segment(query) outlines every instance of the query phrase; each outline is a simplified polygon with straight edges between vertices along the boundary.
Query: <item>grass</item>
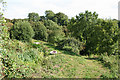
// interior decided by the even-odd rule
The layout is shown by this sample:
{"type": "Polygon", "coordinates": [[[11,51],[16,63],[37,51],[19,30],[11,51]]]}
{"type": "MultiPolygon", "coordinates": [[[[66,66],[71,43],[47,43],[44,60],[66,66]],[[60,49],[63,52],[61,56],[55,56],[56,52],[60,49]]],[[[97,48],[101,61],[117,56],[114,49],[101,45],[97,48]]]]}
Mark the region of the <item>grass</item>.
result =
{"type": "Polygon", "coordinates": [[[48,62],[42,67],[44,67],[43,69],[45,72],[46,73],[42,75],[42,77],[51,78],[51,77],[54,78],[99,78],[102,76],[100,75],[106,74],[110,74],[110,70],[101,65],[100,62],[93,60],[84,59],[86,58],[85,57],[66,55],[68,54],[59,54],[55,55],[52,55],[48,57],[48,62]]]}
{"type": "Polygon", "coordinates": [[[8,45],[7,43],[6,49],[8,49],[9,53],[10,54],[5,54],[9,56],[5,62],[4,64],[8,66],[6,69],[8,72],[5,73],[10,75],[8,75],[9,79],[11,77],[19,78],[23,77],[42,78],[116,78],[117,76],[117,70],[118,66],[117,65],[117,61],[116,56],[108,56],[104,55],[100,56],[96,55],[88,56],[84,56],[78,55],[74,53],[69,51],[61,50],[53,45],[49,43],[43,41],[33,40],[32,43],[24,43],[20,41],[15,40],[13,43],[11,41],[8,45]],[[58,54],[52,55],[49,54],[51,50],[55,50],[59,53],[58,54]],[[40,44],[34,44],[34,42],[40,42],[40,44]],[[10,70],[11,72],[11,73],[9,72],[10,70]],[[9,45],[12,44],[14,45],[9,45]]]}
{"type": "MultiPolygon", "coordinates": [[[[42,42],[44,46],[45,46],[49,49],[51,50],[55,50],[58,51],[58,54],[54,55],[50,55],[46,56],[46,60],[44,65],[42,65],[42,70],[41,68],[40,74],[42,78],[103,78],[107,76],[107,78],[115,78],[111,75],[113,75],[111,72],[111,71],[108,66],[106,66],[100,61],[98,57],[92,56],[93,57],[83,56],[79,56],[75,54],[68,51],[61,50],[50,44],[45,42],[42,42]]],[[[39,78],[39,73],[37,73],[37,74],[39,78]]]]}

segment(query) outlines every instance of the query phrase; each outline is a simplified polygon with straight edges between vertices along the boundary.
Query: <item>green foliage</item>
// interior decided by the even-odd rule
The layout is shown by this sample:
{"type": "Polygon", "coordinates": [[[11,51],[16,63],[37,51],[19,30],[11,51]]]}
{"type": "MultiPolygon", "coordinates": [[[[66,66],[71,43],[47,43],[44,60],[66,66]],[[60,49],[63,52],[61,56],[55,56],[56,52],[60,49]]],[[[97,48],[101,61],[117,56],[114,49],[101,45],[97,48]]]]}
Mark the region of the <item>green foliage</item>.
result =
{"type": "MultiPolygon", "coordinates": [[[[60,12],[56,14],[53,12],[49,10],[45,12],[46,16],[41,16],[39,17],[38,13],[30,13],[28,14],[29,20],[31,23],[32,27],[31,27],[29,22],[28,21],[27,23],[28,19],[14,19],[12,20],[6,19],[9,23],[8,27],[10,26],[11,28],[7,28],[6,26],[6,22],[1,11],[5,9],[0,8],[0,79],[4,77],[11,78],[26,78],[31,76],[32,78],[33,74],[34,73],[38,73],[39,71],[39,77],[50,77],[54,78],[55,77],[60,77],[77,78],[79,77],[84,78],[82,77],[88,78],[92,77],[114,78],[118,78],[118,64],[117,60],[119,57],[115,55],[110,55],[112,54],[119,54],[118,45],[118,35],[120,35],[120,31],[118,29],[117,20],[108,20],[98,19],[98,14],[89,12],[87,11],[84,13],[80,13],[76,18],[72,18],[70,21],[68,28],[69,29],[69,33],[67,33],[66,27],[64,27],[68,25],[68,16],[63,13],[60,12]],[[101,64],[95,63],[93,63],[97,61],[93,61],[83,57],[77,56],[66,55],[65,53],[70,54],[73,52],[79,54],[80,51],[84,49],[83,47],[84,45],[83,43],[85,43],[85,50],[87,53],[94,54],[102,54],[106,52],[108,54],[106,55],[101,55],[100,60],[102,61],[104,66],[109,68],[111,71],[107,70],[106,68],[100,67],[98,66],[101,64]],[[37,44],[18,41],[16,41],[18,40],[27,41],[31,41],[33,35],[35,39],[40,39],[46,41],[48,40],[49,42],[54,43],[58,43],[58,46],[67,51],[63,51],[64,54],[50,55],[48,55],[50,51],[57,49],[53,46],[48,46],[52,49],[50,49],[42,44],[43,43],[37,44]],[[76,37],[74,38],[64,38],[63,40],[64,35],[64,31],[66,35],[76,37]],[[10,37],[17,40],[9,40],[9,36],[8,29],[10,29],[10,37]],[[41,70],[41,64],[46,64],[44,65],[43,66],[41,70]],[[44,25],[40,22],[37,21],[43,21],[44,25]],[[90,72],[94,71],[92,74],[90,72]],[[58,26],[58,25],[62,25],[63,26],[58,26]],[[34,30],[35,32],[35,37],[34,34],[34,30]]],[[[0,3],[4,4],[3,0],[0,0],[0,3]]],[[[59,52],[63,50],[58,50],[59,52]]]]}
{"type": "Polygon", "coordinates": [[[56,17],[57,19],[57,24],[60,25],[65,26],[63,25],[67,26],[68,22],[68,16],[63,13],[60,12],[56,14],[54,18],[56,17]]]}
{"type": "Polygon", "coordinates": [[[99,27],[103,30],[100,31],[102,32],[95,35],[99,37],[97,38],[101,38],[99,40],[99,45],[96,47],[99,49],[98,53],[102,53],[107,52],[108,55],[114,54],[118,54],[118,37],[119,33],[117,21],[111,20],[102,20],[100,24],[99,23],[99,27]]]}
{"type": "Polygon", "coordinates": [[[40,21],[44,21],[45,20],[45,16],[40,16],[40,21]]]}
{"type": "Polygon", "coordinates": [[[45,13],[46,16],[45,17],[50,20],[52,20],[54,18],[55,14],[54,12],[50,10],[46,10],[45,13]]]}
{"type": "Polygon", "coordinates": [[[94,13],[96,12],[92,13],[87,11],[84,13],[80,13],[77,17],[76,15],[76,19],[72,18],[68,27],[68,29],[71,34],[71,35],[75,37],[81,41],[86,43],[85,48],[86,53],[84,54],[101,54],[105,52],[109,53],[107,54],[109,55],[115,53],[118,47],[117,42],[118,44],[118,26],[116,21],[110,20],[106,20],[98,19],[98,14],[94,13]]]}
{"type": "Polygon", "coordinates": [[[40,20],[39,14],[37,13],[31,12],[33,13],[30,13],[28,14],[29,20],[30,21],[36,22],[40,20]]]}
{"type": "MultiPolygon", "coordinates": [[[[93,59],[89,59],[91,60],[87,59],[87,57],[86,56],[82,57],[84,56],[73,56],[66,54],[59,54],[55,55],[51,55],[47,57],[47,62],[46,60],[44,67],[43,65],[42,77],[45,78],[101,78],[101,75],[111,75],[113,74],[108,71],[110,70],[104,67],[97,61],[93,59]]],[[[110,77],[110,76],[107,78],[115,78],[114,76],[110,77]]]]}
{"type": "Polygon", "coordinates": [[[6,53],[3,53],[2,60],[2,62],[4,66],[4,71],[5,77],[10,78],[22,78],[26,77],[31,76],[32,73],[37,72],[36,67],[38,64],[40,67],[43,61],[43,54],[36,49],[33,49],[31,45],[31,44],[21,42],[16,40],[12,41],[11,40],[6,44],[5,49],[6,47],[6,53]]]}
{"type": "Polygon", "coordinates": [[[64,34],[61,29],[59,29],[52,31],[49,35],[48,37],[48,41],[52,43],[58,43],[64,36],[64,34]]]}
{"type": "Polygon", "coordinates": [[[67,26],[63,26],[62,29],[65,34],[65,37],[68,37],[69,35],[67,26]]]}
{"type": "Polygon", "coordinates": [[[9,38],[8,32],[8,28],[6,26],[5,27],[6,21],[3,16],[3,13],[2,12],[6,9],[4,9],[6,4],[7,3],[3,1],[5,0],[0,0],[0,6],[1,4],[0,11],[0,79],[1,79],[5,76],[4,73],[4,64],[2,62],[2,58],[4,58],[3,55],[4,53],[8,53],[7,52],[3,45],[7,43],[9,38]]]}
{"type": "Polygon", "coordinates": [[[111,74],[112,75],[103,75],[100,77],[106,78],[110,78],[115,77],[113,78],[118,78],[119,75],[118,70],[118,66],[119,68],[118,63],[119,56],[118,55],[114,55],[108,56],[108,55],[104,53],[105,54],[102,54],[99,58],[99,59],[105,67],[108,67],[111,71],[110,70],[111,74]]]}
{"type": "Polygon", "coordinates": [[[46,27],[46,28],[50,30],[54,30],[59,29],[60,26],[59,26],[54,22],[51,20],[46,20],[45,19],[44,24],[46,27]]]}
{"type": "Polygon", "coordinates": [[[62,27],[57,25],[56,23],[51,20],[48,20],[44,21],[44,24],[48,30],[48,35],[49,33],[48,37],[48,41],[52,43],[55,43],[62,39],[64,36],[64,32],[62,31],[62,27]]]}
{"type": "Polygon", "coordinates": [[[28,21],[28,19],[26,18],[24,19],[11,19],[13,20],[6,19],[8,23],[9,22],[10,22],[14,24],[17,22],[22,21],[28,21]]]}
{"type": "Polygon", "coordinates": [[[50,51],[47,50],[49,50],[48,47],[44,46],[42,42],[38,42],[41,44],[35,44],[33,43],[31,44],[33,48],[35,48],[45,56],[47,56],[48,55],[50,51]]]}
{"type": "Polygon", "coordinates": [[[35,49],[31,49],[26,51],[22,54],[20,54],[18,55],[20,59],[24,61],[28,61],[33,62],[33,61],[37,64],[42,62],[43,56],[40,56],[40,52],[35,49]]]}
{"type": "Polygon", "coordinates": [[[39,22],[34,22],[32,25],[33,31],[34,29],[35,34],[33,38],[38,40],[42,40],[47,41],[48,36],[47,29],[44,25],[43,23],[39,22]]]}
{"type": "Polygon", "coordinates": [[[78,40],[74,38],[66,38],[62,40],[58,43],[58,45],[61,49],[65,49],[66,50],[71,51],[79,55],[80,51],[81,51],[85,48],[83,48],[84,44],[85,43],[83,43],[78,40]]]}
{"type": "Polygon", "coordinates": [[[75,37],[80,39],[80,41],[82,41],[86,40],[87,35],[90,35],[88,34],[92,31],[90,30],[94,28],[97,21],[95,20],[97,20],[97,16],[98,16],[94,11],[93,15],[91,12],[85,11],[85,13],[80,13],[77,17],[76,15],[76,19],[72,18],[68,27],[69,30],[72,34],[72,36],[76,36],[75,37]]]}
{"type": "Polygon", "coordinates": [[[55,14],[54,12],[50,10],[46,10],[45,13],[46,16],[45,16],[47,20],[51,20],[57,23],[58,25],[63,26],[67,26],[68,22],[68,16],[63,13],[60,12],[55,14]]]}
{"type": "Polygon", "coordinates": [[[34,35],[34,32],[32,28],[33,27],[31,27],[29,22],[25,21],[21,22],[23,21],[18,21],[20,22],[15,23],[12,27],[10,31],[10,36],[13,40],[14,39],[25,41],[29,41],[29,43],[34,35]]]}

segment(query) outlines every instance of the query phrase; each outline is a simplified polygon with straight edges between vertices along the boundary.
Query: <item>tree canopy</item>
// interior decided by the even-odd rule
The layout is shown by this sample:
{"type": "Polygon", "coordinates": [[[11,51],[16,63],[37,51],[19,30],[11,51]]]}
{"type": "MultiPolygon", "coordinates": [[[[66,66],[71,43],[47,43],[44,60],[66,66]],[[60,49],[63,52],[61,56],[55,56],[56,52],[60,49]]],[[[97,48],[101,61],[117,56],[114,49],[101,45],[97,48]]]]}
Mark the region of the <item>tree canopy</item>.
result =
{"type": "Polygon", "coordinates": [[[31,12],[33,13],[29,13],[28,16],[29,21],[33,21],[36,22],[40,20],[39,14],[37,13],[31,12]]]}

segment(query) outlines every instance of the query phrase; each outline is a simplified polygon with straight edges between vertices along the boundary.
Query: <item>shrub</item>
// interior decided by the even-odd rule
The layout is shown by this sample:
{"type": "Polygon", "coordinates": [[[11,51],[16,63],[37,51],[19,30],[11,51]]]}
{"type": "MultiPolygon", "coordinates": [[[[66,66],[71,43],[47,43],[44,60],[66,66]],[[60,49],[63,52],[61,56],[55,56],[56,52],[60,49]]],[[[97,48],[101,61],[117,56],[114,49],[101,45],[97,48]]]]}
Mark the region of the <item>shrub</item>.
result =
{"type": "Polygon", "coordinates": [[[26,51],[23,53],[17,53],[17,55],[14,51],[10,50],[8,55],[6,55],[6,58],[2,58],[2,62],[5,67],[4,70],[4,74],[7,76],[5,77],[12,78],[22,78],[30,76],[31,74],[35,72],[35,66],[38,65],[40,66],[43,58],[42,57],[38,52],[38,51],[34,49],[32,50],[33,49],[26,51]]]}
{"type": "Polygon", "coordinates": [[[4,67],[4,71],[5,77],[10,78],[22,78],[31,76],[32,73],[37,72],[36,70],[36,66],[39,65],[40,68],[40,66],[43,61],[43,53],[40,52],[36,49],[30,48],[29,45],[30,47],[30,42],[29,44],[27,43],[23,43],[19,41],[15,40],[11,41],[11,39],[8,44],[4,47],[8,48],[6,50],[6,52],[3,52],[2,61],[4,67]]]}
{"type": "Polygon", "coordinates": [[[33,48],[35,48],[45,56],[47,56],[49,54],[49,50],[47,46],[46,48],[42,43],[38,44],[35,44],[33,43],[31,44],[33,48]]]}
{"type": "Polygon", "coordinates": [[[33,29],[35,33],[34,38],[33,36],[34,39],[47,41],[48,36],[47,32],[47,28],[40,22],[34,22],[32,25],[33,29]]]}
{"type": "Polygon", "coordinates": [[[79,54],[81,50],[85,49],[83,47],[84,43],[79,41],[79,40],[76,39],[71,37],[72,38],[66,38],[62,40],[58,43],[58,47],[62,49],[63,49],[74,52],[75,53],[79,54]]]}
{"type": "Polygon", "coordinates": [[[120,74],[119,72],[118,74],[118,69],[119,65],[117,64],[119,64],[118,59],[119,61],[119,56],[118,55],[114,55],[108,56],[107,53],[103,53],[105,54],[100,55],[99,59],[105,67],[109,68],[111,73],[111,75],[102,75],[103,78],[110,78],[115,77],[113,78],[118,78],[118,77],[120,74]]]}
{"type": "Polygon", "coordinates": [[[29,41],[29,43],[34,35],[34,32],[32,28],[33,27],[31,27],[29,22],[25,21],[21,22],[23,21],[19,21],[13,25],[10,31],[10,38],[19,40],[24,41],[29,41]]]}
{"type": "Polygon", "coordinates": [[[4,25],[6,24],[6,20],[4,19],[3,15],[2,11],[3,12],[2,10],[4,10],[4,7],[1,6],[5,6],[5,3],[7,3],[2,0],[0,0],[0,6],[1,4],[0,13],[0,80],[5,76],[4,73],[4,64],[2,62],[2,58],[4,58],[3,55],[4,54],[6,53],[6,50],[3,45],[7,43],[8,43],[9,36],[8,33],[8,28],[4,25]]]}

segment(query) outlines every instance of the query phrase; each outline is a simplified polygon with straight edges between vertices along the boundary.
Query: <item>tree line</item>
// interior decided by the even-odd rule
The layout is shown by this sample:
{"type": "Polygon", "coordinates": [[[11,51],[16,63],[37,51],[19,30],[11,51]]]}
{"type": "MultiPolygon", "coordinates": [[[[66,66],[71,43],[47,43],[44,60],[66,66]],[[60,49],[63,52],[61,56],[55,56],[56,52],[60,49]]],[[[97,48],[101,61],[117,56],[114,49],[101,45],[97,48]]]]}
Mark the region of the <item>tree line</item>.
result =
{"type": "Polygon", "coordinates": [[[34,12],[28,14],[28,18],[22,19],[15,19],[9,20],[11,19],[6,19],[8,28],[9,28],[10,38],[24,41],[29,41],[29,43],[32,39],[41,40],[55,44],[61,49],[63,49],[74,52],[74,53],[79,54],[89,55],[94,54],[101,54],[105,53],[109,55],[114,54],[118,54],[118,39],[120,32],[118,25],[118,20],[113,19],[104,19],[98,18],[98,14],[95,12],[86,11],[83,13],[81,13],[75,17],[72,17],[70,20],[67,15],[61,12],[55,13],[51,10],[46,10],[45,12],[45,16],[39,16],[39,14],[34,12]]]}

